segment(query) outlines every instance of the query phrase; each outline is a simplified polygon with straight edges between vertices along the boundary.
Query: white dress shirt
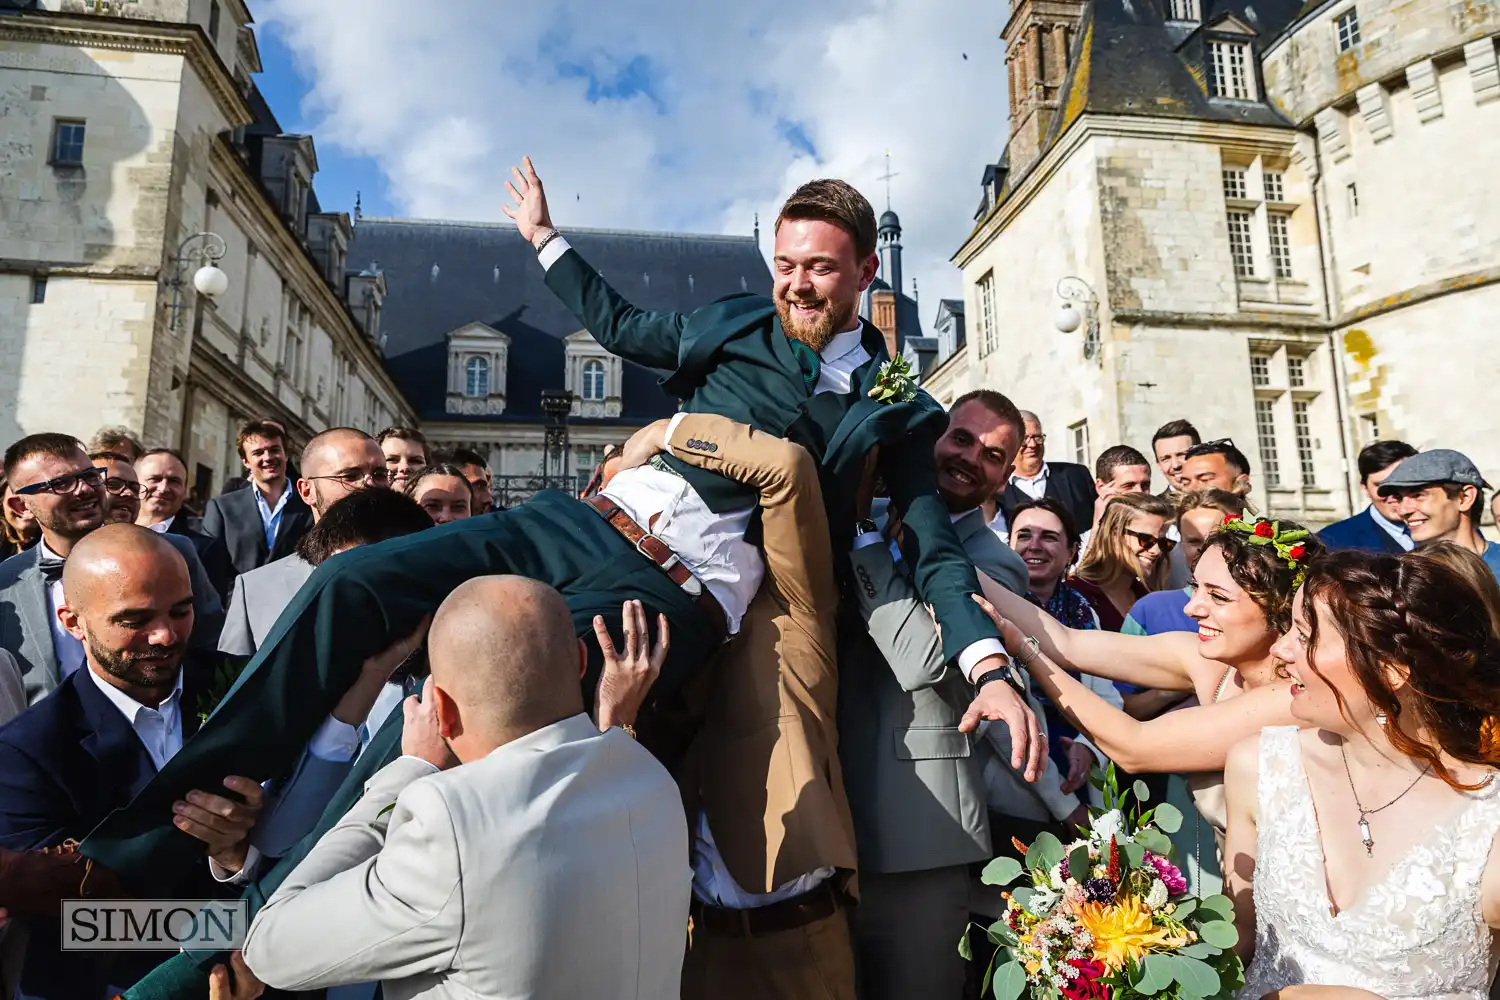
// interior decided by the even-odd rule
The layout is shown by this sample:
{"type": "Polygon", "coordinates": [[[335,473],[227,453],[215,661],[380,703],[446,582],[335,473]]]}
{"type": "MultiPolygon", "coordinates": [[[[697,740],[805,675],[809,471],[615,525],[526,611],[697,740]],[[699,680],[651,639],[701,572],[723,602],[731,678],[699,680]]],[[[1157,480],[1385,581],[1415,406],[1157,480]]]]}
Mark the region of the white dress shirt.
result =
{"type": "Polygon", "coordinates": [[[1003,507],[997,503],[995,516],[988,523],[989,529],[1004,543],[1009,547],[1009,527],[1003,507]]]}
{"type": "Polygon", "coordinates": [[[178,671],[176,683],[171,693],[155,708],[144,705],[104,680],[92,669],[87,669],[89,678],[105,696],[122,714],[140,739],[157,770],[182,748],[184,738],[180,703],[183,684],[182,671],[178,671]]]}
{"type": "Polygon", "coordinates": [[[173,515],[161,521],[147,525],[148,528],[156,533],[163,534],[168,532],[177,515],[173,515]]]}
{"type": "Polygon", "coordinates": [[[1367,509],[1370,516],[1374,523],[1394,540],[1405,551],[1412,551],[1415,544],[1409,533],[1408,527],[1403,523],[1390,521],[1372,504],[1367,509]]]}
{"type": "Polygon", "coordinates": [[[1044,461],[1036,477],[1026,477],[1014,472],[1008,482],[1032,499],[1040,499],[1044,498],[1049,475],[1049,465],[1044,461]]]}
{"type": "MultiPolygon", "coordinates": [[[[66,604],[61,578],[48,586],[47,594],[49,623],[54,645],[54,651],[58,666],[58,676],[59,680],[67,677],[84,664],[85,657],[84,648],[80,640],[73,636],[63,625],[58,615],[58,608],[66,604]]],[[[56,555],[43,540],[39,541],[39,562],[64,562],[63,557],[56,555]]]]}
{"type": "Polygon", "coordinates": [[[284,510],[293,487],[289,479],[285,484],[281,494],[274,507],[270,505],[257,483],[252,483],[250,487],[254,492],[258,511],[263,525],[263,530],[268,550],[273,550],[284,510]]]}

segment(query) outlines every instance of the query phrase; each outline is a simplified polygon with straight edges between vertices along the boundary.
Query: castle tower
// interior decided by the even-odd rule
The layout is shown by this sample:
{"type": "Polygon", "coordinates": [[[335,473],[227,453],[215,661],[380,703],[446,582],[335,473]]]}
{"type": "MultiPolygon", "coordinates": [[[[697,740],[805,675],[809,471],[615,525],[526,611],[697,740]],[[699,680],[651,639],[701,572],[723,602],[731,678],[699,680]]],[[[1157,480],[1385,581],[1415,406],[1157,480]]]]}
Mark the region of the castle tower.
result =
{"type": "Polygon", "coordinates": [[[1068,68],[1072,43],[1087,4],[1085,0],[1016,0],[1002,35],[1006,49],[1010,106],[1009,164],[1012,176],[1018,176],[1035,161],[1059,105],[1059,98],[1068,68]]]}

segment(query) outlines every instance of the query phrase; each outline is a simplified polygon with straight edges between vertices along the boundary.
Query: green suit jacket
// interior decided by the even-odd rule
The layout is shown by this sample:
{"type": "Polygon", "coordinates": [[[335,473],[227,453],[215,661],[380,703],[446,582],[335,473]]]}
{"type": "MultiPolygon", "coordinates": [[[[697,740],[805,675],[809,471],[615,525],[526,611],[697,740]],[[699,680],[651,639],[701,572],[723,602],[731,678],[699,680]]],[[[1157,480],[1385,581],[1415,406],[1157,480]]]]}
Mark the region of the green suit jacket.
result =
{"type": "MultiPolygon", "coordinates": [[[[810,393],[770,298],[746,294],[727,297],[688,314],[640,310],[623,298],[571,248],[547,270],[546,283],[603,347],[616,355],[645,366],[673,372],[662,384],[690,412],[713,412],[802,444],[818,462],[835,552],[834,564],[844,572],[855,521],[855,499],[867,453],[880,446],[883,472],[892,501],[904,515],[916,588],[941,621],[945,653],[950,659],[978,640],[999,637],[994,625],[970,598],[978,589],[976,575],[937,492],[932,449],[948,423],[943,409],[923,390],[906,403],[879,403],[868,395],[889,356],[883,335],[871,324],[864,324],[862,343],[872,358],[854,373],[852,391],[846,395],[810,393]]],[[[755,495],[704,471],[681,465],[676,467],[716,510],[716,500],[737,507],[753,507],[755,495]]]]}

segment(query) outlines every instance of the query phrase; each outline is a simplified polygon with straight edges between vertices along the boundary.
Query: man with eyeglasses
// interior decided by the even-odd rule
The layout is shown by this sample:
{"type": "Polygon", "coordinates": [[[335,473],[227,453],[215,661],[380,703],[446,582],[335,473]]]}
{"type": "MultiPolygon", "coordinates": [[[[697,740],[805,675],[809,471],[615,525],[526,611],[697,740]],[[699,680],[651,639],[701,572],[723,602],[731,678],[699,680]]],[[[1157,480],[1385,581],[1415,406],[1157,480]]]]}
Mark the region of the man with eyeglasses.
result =
{"type": "MultiPolygon", "coordinates": [[[[101,468],[92,463],[82,444],[70,435],[42,433],[19,440],[5,453],[5,473],[13,488],[7,505],[30,512],[43,532],[40,544],[0,564],[0,646],[12,654],[20,667],[28,705],[35,703],[85,662],[82,644],[61,625],[56,609],[64,604],[61,578],[63,563],[76,543],[106,522],[106,509],[116,508],[117,519],[134,520],[139,487],[132,467],[121,458],[101,468]]],[[[171,540],[189,566],[197,616],[191,645],[210,648],[222,618],[222,604],[191,543],[184,539],[171,540]]]]}
{"type": "MultiPolygon", "coordinates": [[[[1039,417],[1034,413],[1023,410],[1024,434],[1015,462],[1015,467],[1000,498],[1000,508],[1004,522],[1008,526],[1011,511],[1024,500],[1052,497],[1062,501],[1077,525],[1087,525],[1093,522],[1097,491],[1092,473],[1086,466],[1073,463],[1045,461],[1046,435],[1039,417]]],[[[999,533],[1001,517],[997,516],[991,527],[999,533]]]]}
{"type": "MultiPolygon", "coordinates": [[[[303,475],[296,481],[296,493],[311,511],[314,525],[333,503],[362,488],[390,488],[390,475],[380,443],[361,430],[343,427],[327,430],[313,437],[303,450],[299,464],[303,475]]],[[[219,639],[219,651],[237,656],[252,657],[288,603],[311,575],[315,567],[295,553],[239,576],[228,604],[225,625],[219,639]]]]}

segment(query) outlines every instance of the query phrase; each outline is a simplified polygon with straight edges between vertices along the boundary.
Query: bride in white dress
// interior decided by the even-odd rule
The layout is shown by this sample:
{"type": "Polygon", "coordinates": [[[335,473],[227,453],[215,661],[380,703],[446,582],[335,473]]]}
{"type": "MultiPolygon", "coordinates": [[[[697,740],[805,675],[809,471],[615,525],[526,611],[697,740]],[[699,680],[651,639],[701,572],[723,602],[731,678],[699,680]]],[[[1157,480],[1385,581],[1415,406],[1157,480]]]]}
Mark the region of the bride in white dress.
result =
{"type": "Polygon", "coordinates": [[[1500,640],[1494,623],[1500,592],[1488,574],[1453,570],[1453,557],[1376,555],[1340,552],[1315,563],[1295,601],[1293,630],[1275,647],[1294,683],[1292,713],[1306,728],[1269,728],[1231,750],[1226,770],[1229,823],[1225,855],[1226,891],[1234,897],[1243,953],[1249,962],[1241,1000],[1370,1000],[1486,1000],[1499,958],[1494,930],[1500,927],[1500,866],[1493,848],[1500,822],[1500,783],[1493,780],[1500,753],[1500,640]]]}

